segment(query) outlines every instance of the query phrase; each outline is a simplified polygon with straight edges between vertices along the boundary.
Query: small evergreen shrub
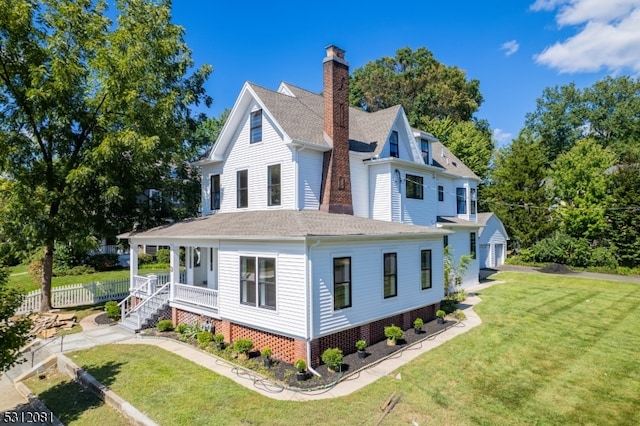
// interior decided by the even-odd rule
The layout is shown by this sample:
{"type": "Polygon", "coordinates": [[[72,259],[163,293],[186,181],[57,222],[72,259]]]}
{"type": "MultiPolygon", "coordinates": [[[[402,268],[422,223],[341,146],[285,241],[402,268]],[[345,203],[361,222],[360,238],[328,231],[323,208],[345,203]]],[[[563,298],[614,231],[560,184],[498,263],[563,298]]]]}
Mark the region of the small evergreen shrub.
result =
{"type": "Polygon", "coordinates": [[[436,316],[439,318],[444,318],[446,316],[446,312],[443,310],[439,310],[436,312],[436,316]]]}
{"type": "Polygon", "coordinates": [[[172,320],[166,319],[162,320],[157,323],[157,330],[161,332],[172,331],[174,329],[172,320]]]}
{"type": "Polygon", "coordinates": [[[198,343],[200,348],[205,348],[211,345],[211,344],[213,340],[213,334],[209,331],[201,331],[197,333],[197,337],[198,343]]]}
{"type": "Polygon", "coordinates": [[[416,318],[413,323],[414,327],[414,328],[419,330],[423,327],[424,323],[425,322],[421,319],[423,318],[416,318]]]}
{"type": "Polygon", "coordinates": [[[176,331],[180,334],[184,334],[187,329],[187,324],[181,323],[176,327],[176,331]]]}
{"type": "Polygon", "coordinates": [[[121,310],[121,309],[116,301],[109,301],[105,303],[105,309],[107,317],[116,320],[120,318],[121,310]]]}
{"type": "Polygon", "coordinates": [[[272,352],[271,348],[267,346],[268,347],[264,347],[261,352],[262,357],[266,358],[270,358],[272,356],[272,352]]]}
{"type": "Polygon", "coordinates": [[[141,265],[148,264],[153,262],[153,256],[150,255],[145,253],[139,253],[138,256],[138,263],[139,267],[141,265]]]}
{"type": "Polygon", "coordinates": [[[251,349],[253,348],[253,344],[252,340],[244,338],[240,338],[235,341],[233,346],[235,351],[242,354],[248,354],[251,349]]]}
{"type": "Polygon", "coordinates": [[[301,373],[306,371],[307,365],[305,360],[303,359],[299,359],[295,361],[294,366],[295,367],[297,371],[301,373]]]}
{"type": "Polygon", "coordinates": [[[221,333],[216,333],[214,336],[214,342],[218,344],[219,343],[223,343],[224,341],[224,335],[221,333]]]}
{"type": "Polygon", "coordinates": [[[355,344],[357,350],[359,351],[363,351],[365,350],[367,346],[367,342],[364,340],[358,340],[355,344]]]}
{"type": "Polygon", "coordinates": [[[452,313],[455,311],[456,307],[456,301],[451,299],[443,299],[440,304],[441,310],[445,311],[445,313],[452,313]]]}
{"type": "Polygon", "coordinates": [[[403,332],[401,328],[392,324],[391,326],[384,327],[384,333],[387,338],[387,339],[396,341],[402,338],[403,336],[403,332]]]}
{"type": "Polygon", "coordinates": [[[343,352],[338,348],[327,348],[321,356],[322,361],[333,371],[339,371],[341,366],[343,362],[343,352]]]}

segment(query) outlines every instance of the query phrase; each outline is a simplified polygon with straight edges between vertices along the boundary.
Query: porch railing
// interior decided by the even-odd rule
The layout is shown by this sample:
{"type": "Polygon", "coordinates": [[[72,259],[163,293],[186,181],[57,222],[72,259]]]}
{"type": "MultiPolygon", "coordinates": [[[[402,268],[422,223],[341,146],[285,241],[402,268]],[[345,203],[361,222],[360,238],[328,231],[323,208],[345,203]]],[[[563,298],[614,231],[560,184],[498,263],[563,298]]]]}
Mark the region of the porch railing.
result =
{"type": "Polygon", "coordinates": [[[173,301],[189,303],[189,304],[201,306],[209,308],[218,309],[218,291],[216,290],[188,285],[180,284],[173,284],[171,290],[171,300],[173,301]]]}

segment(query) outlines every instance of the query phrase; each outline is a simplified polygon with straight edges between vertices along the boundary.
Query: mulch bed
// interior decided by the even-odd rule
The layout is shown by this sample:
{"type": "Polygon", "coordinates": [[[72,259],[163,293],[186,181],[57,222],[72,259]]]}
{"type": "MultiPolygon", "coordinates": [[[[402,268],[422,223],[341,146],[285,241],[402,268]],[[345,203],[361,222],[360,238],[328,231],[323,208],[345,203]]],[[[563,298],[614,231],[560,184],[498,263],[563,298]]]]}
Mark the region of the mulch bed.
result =
{"type": "Polygon", "coordinates": [[[112,325],[117,324],[118,321],[112,319],[107,316],[106,312],[98,315],[94,318],[94,322],[98,325],[112,325]]]}
{"type": "MultiPolygon", "coordinates": [[[[263,359],[258,351],[251,352],[249,361],[235,361],[238,365],[270,378],[286,387],[305,389],[320,389],[332,386],[341,378],[361,369],[371,365],[394,353],[405,349],[413,344],[430,337],[456,324],[456,321],[449,320],[442,324],[437,324],[436,319],[430,322],[425,323],[420,334],[415,334],[413,328],[404,331],[404,338],[398,341],[397,346],[388,346],[385,340],[371,345],[366,348],[367,357],[361,359],[356,352],[344,356],[341,374],[329,372],[327,366],[323,364],[313,369],[321,376],[309,373],[307,380],[301,381],[296,380],[296,370],[293,365],[283,362],[274,359],[271,367],[267,369],[263,367],[263,359]]],[[[142,332],[143,335],[170,338],[180,340],[180,335],[175,332],[160,332],[155,329],[147,329],[142,332]]],[[[231,355],[231,351],[222,351],[211,348],[210,353],[229,359],[231,355]]],[[[197,347],[197,342],[186,342],[193,345],[197,347]]]]}

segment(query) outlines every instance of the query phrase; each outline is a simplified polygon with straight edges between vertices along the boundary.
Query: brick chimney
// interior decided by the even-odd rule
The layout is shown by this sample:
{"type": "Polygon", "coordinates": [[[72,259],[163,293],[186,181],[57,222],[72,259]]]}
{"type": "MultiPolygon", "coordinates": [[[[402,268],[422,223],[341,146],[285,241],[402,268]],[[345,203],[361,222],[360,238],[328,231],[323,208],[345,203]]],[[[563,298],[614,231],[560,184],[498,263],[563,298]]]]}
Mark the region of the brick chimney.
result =
{"type": "Polygon", "coordinates": [[[331,213],[353,214],[350,176],[349,149],[349,64],[344,58],[345,51],[333,45],[326,47],[327,56],[323,59],[324,133],[325,140],[332,146],[332,150],[324,154],[321,201],[319,210],[331,213]]]}

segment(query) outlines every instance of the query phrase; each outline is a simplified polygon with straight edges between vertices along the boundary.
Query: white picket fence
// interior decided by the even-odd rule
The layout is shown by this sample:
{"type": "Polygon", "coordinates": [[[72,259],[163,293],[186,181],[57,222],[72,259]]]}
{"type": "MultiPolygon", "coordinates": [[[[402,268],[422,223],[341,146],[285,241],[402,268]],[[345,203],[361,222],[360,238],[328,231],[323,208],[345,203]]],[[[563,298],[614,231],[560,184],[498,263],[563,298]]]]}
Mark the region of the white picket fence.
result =
{"type": "MultiPolygon", "coordinates": [[[[52,307],[57,308],[62,308],[95,304],[112,300],[121,300],[129,295],[130,283],[128,277],[123,279],[83,284],[77,284],[55,287],[52,288],[52,307]]],[[[41,303],[41,290],[35,290],[25,295],[21,306],[16,312],[16,314],[23,314],[39,311],[41,303]]],[[[157,274],[159,285],[166,283],[170,274],[157,274]]]]}

